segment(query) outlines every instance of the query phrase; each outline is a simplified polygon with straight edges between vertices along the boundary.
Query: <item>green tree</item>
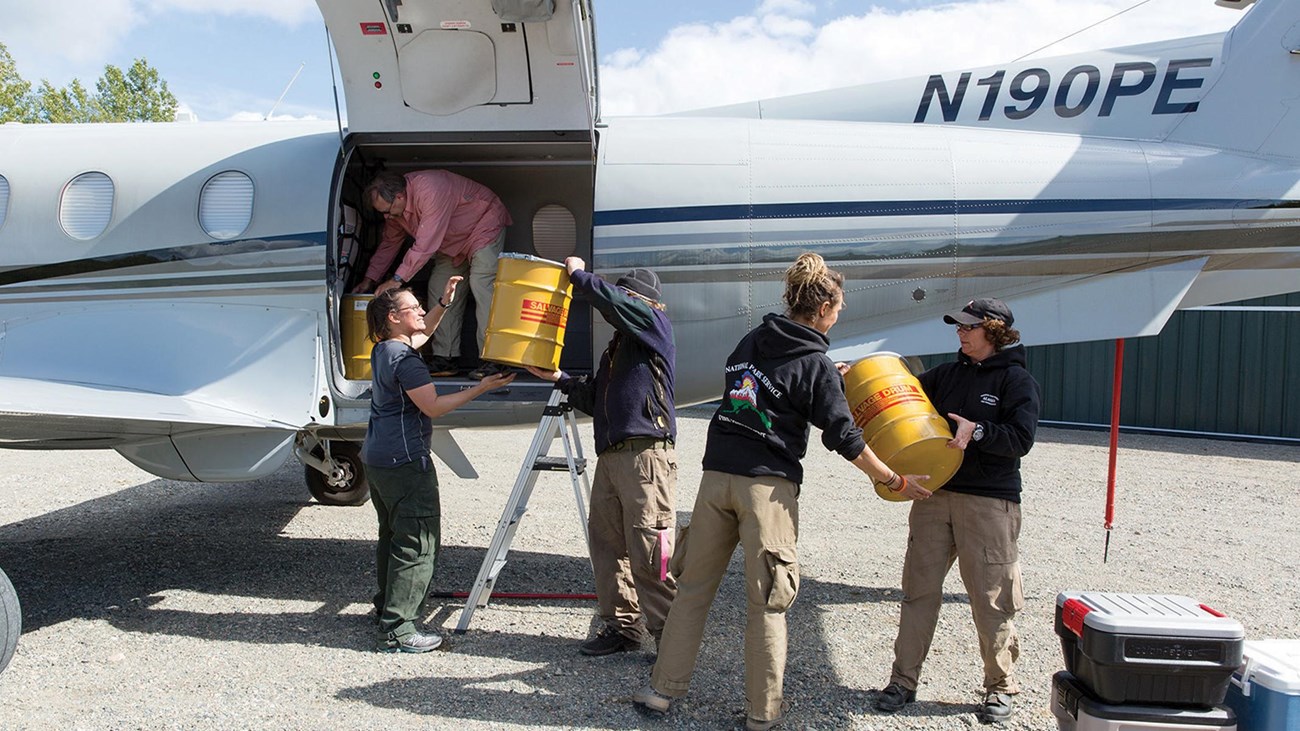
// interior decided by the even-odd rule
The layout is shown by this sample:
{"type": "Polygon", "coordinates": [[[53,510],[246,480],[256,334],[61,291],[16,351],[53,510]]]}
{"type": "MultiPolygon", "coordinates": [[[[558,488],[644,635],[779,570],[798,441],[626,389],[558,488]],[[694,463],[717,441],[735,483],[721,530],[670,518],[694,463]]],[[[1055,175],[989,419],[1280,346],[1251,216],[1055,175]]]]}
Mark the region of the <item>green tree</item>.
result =
{"type": "Polygon", "coordinates": [[[18,73],[16,65],[4,44],[0,42],[0,123],[11,121],[27,121],[30,117],[30,96],[31,84],[23,79],[18,73]]]}
{"type": "Polygon", "coordinates": [[[80,123],[101,121],[96,102],[78,80],[74,79],[66,88],[55,89],[48,81],[44,81],[34,96],[34,121],[53,123],[80,123]]]}
{"type": "Polygon", "coordinates": [[[99,111],[99,121],[112,122],[145,121],[172,121],[175,117],[177,101],[158,72],[142,58],[137,58],[125,74],[118,68],[112,65],[106,66],[104,74],[97,82],[97,96],[95,101],[99,111]]]}
{"type": "Polygon", "coordinates": [[[96,93],[91,94],[78,79],[63,88],[57,88],[45,79],[35,91],[32,84],[21,77],[5,45],[0,42],[0,123],[8,121],[61,123],[104,122],[169,121],[174,119],[178,103],[157,71],[142,58],[137,58],[126,72],[113,65],[107,65],[103,75],[96,83],[96,93]]]}

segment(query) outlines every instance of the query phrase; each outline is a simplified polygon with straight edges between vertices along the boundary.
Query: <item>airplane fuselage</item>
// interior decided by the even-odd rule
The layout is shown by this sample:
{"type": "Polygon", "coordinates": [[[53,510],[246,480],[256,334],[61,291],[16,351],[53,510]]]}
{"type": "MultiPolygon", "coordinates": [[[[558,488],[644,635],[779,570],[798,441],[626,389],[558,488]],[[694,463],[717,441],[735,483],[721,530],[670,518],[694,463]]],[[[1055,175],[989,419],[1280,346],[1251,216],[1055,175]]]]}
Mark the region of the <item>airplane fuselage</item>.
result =
{"type": "MultiPolygon", "coordinates": [[[[360,208],[359,189],[377,169],[447,168],[480,181],[503,197],[514,219],[506,249],[558,259],[576,253],[606,276],[640,265],[658,270],[678,340],[678,402],[714,400],[723,385],[717,369],[740,336],[781,303],[781,272],[801,251],[816,250],[847,277],[847,307],[832,335],[833,357],[848,360],[882,348],[913,355],[948,351],[955,341],[937,317],[976,296],[996,295],[1013,304],[1026,343],[1043,344],[1155,334],[1175,309],[1292,291],[1299,266],[1300,161],[1289,107],[1273,105],[1235,126],[1241,99],[1260,96],[1249,84],[1251,68],[1275,89],[1296,75],[1294,55],[1259,41],[1297,11],[1279,3],[1255,9],[1233,34],[772,100],[679,116],[598,121],[588,15],[576,6],[557,5],[554,16],[501,24],[486,3],[452,0],[404,5],[392,24],[372,23],[373,8],[320,0],[327,24],[349,31],[336,36],[352,125],[260,123],[0,127],[0,171],[6,192],[0,239],[0,444],[12,447],[111,447],[160,476],[215,481],[251,479],[277,468],[301,436],[357,441],[367,420],[368,382],[346,376],[340,331],[342,297],[363,274],[339,237],[347,208],[360,208]],[[456,58],[482,57],[482,65],[431,86],[422,74],[456,58]],[[572,226],[568,240],[548,240],[558,220],[572,226]]],[[[484,397],[439,423],[444,427],[497,425],[535,419],[546,387],[518,383],[510,397],[484,397]]],[[[570,364],[589,369],[610,335],[600,319],[581,311],[565,352],[570,364]]],[[[372,246],[378,218],[362,218],[372,246]]]]}

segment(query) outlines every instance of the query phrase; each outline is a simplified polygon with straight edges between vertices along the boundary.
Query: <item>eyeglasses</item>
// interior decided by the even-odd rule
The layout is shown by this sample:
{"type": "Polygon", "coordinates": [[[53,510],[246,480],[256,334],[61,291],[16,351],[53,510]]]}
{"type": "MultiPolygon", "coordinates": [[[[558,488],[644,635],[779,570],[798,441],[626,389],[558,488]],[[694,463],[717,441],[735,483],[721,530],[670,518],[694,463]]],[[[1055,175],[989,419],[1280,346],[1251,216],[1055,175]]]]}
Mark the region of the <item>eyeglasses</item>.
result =
{"type": "Polygon", "coordinates": [[[400,313],[409,310],[423,310],[423,307],[418,304],[416,305],[397,308],[393,311],[400,313]]]}
{"type": "Polygon", "coordinates": [[[957,324],[955,329],[959,332],[969,332],[983,327],[982,323],[980,324],[957,324]]]}
{"type": "Polygon", "coordinates": [[[381,213],[385,218],[398,218],[403,216],[405,208],[405,200],[402,196],[401,206],[398,205],[399,201],[396,195],[392,201],[383,201],[376,194],[376,203],[382,202],[386,202],[388,206],[387,210],[379,210],[377,204],[375,210],[381,213]]]}

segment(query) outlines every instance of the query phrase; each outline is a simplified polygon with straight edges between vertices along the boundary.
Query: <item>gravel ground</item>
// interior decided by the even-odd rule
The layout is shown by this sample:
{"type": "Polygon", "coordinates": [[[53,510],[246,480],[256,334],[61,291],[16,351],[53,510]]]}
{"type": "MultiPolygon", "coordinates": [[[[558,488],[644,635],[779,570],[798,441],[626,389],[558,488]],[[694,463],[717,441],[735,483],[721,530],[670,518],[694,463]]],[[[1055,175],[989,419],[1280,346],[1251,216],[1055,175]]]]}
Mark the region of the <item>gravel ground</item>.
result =
{"type": "MultiPolygon", "coordinates": [[[[450,637],[450,651],[421,656],[375,654],[366,613],[373,584],[373,509],[331,508],[309,503],[296,462],[260,482],[231,485],[199,485],[154,479],[110,452],[0,452],[0,560],[23,601],[25,631],[13,662],[0,679],[0,729],[315,728],[366,729],[417,725],[437,729],[585,728],[737,728],[743,719],[742,664],[743,594],[740,563],[733,561],[709,620],[698,673],[690,693],[665,719],[645,718],[633,709],[629,696],[649,678],[648,652],[584,659],[575,646],[593,627],[593,602],[501,600],[476,613],[469,633],[450,637]]],[[[1120,491],[1108,562],[1102,563],[1106,435],[1045,428],[1024,467],[1027,490],[1022,548],[1027,605],[1020,617],[1022,693],[1010,729],[1055,729],[1048,705],[1051,674],[1063,666],[1052,619],[1057,591],[1072,589],[1188,594],[1241,620],[1250,638],[1300,638],[1298,448],[1125,434],[1119,459],[1120,491]]],[[[788,729],[960,729],[979,726],[973,716],[981,674],[966,597],[954,570],[917,703],[892,717],[870,711],[871,691],[888,680],[906,533],[906,506],[882,502],[849,464],[817,447],[809,458],[801,508],[803,588],[791,612],[787,696],[794,703],[788,729]]],[[[438,592],[469,590],[504,506],[532,429],[457,433],[483,477],[463,482],[442,469],[445,550],[434,585],[438,592]]],[[[521,592],[589,592],[591,582],[570,486],[562,473],[543,475],[497,589],[521,592]]],[[[679,512],[686,519],[695,497],[706,412],[692,408],[681,418],[679,512]]],[[[460,600],[434,597],[426,606],[429,625],[451,629],[459,618],[460,600]]]]}

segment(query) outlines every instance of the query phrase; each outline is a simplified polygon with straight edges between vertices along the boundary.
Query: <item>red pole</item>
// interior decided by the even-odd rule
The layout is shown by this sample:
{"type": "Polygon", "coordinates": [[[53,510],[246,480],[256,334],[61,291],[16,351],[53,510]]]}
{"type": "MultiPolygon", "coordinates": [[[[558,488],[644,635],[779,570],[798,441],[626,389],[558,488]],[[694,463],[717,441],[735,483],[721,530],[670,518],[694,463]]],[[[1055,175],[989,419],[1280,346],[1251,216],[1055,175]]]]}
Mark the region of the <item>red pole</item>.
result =
{"type": "Polygon", "coordinates": [[[1114,525],[1114,507],[1116,483],[1116,469],[1121,395],[1124,346],[1124,339],[1116,339],[1115,344],[1115,356],[1112,395],[1107,493],[1104,523],[1106,537],[1103,562],[1108,558],[1110,532],[1114,525]]]}
{"type": "MultiPolygon", "coordinates": [[[[522,592],[492,592],[489,598],[498,599],[554,600],[596,600],[597,596],[593,593],[544,593],[522,592]]],[[[458,591],[434,591],[429,594],[436,598],[468,598],[470,592],[458,591]]]]}

